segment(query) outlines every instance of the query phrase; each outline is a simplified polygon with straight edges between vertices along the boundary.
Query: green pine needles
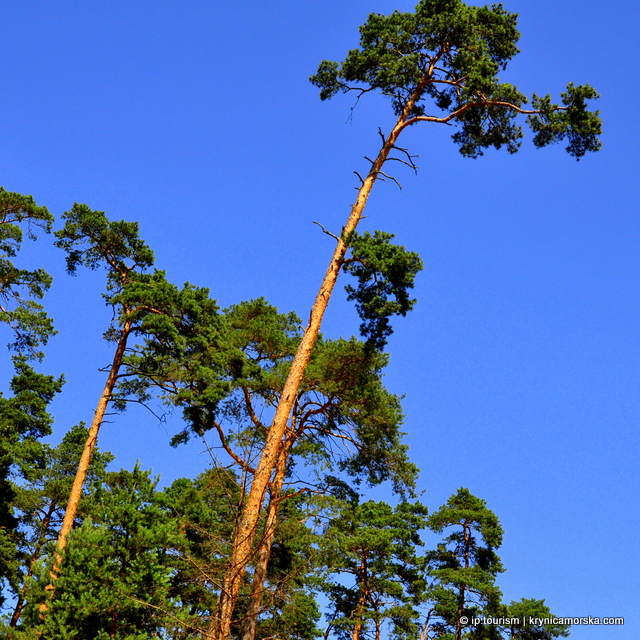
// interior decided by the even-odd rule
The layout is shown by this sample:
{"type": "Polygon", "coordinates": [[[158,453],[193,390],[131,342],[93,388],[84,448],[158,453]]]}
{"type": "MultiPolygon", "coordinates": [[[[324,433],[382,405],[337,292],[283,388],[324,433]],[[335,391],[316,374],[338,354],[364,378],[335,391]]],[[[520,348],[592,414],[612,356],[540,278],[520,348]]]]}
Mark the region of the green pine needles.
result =
{"type": "Polygon", "coordinates": [[[13,330],[15,341],[8,346],[21,355],[42,360],[44,354],[40,349],[55,332],[53,323],[38,300],[42,299],[52,282],[51,276],[43,269],[30,270],[18,268],[13,261],[20,249],[25,235],[32,240],[36,240],[36,229],[50,234],[53,217],[46,207],[37,205],[32,197],[7,191],[0,186],[0,322],[5,323],[13,330]]]}
{"type": "Polygon", "coordinates": [[[521,144],[522,128],[516,121],[518,114],[527,114],[527,121],[534,134],[534,146],[541,147],[567,139],[567,152],[578,160],[588,151],[597,151],[600,147],[601,122],[598,112],[587,111],[587,101],[599,97],[590,85],[575,86],[571,83],[562,95],[562,106],[554,103],[549,95],[542,97],[533,95],[531,101],[513,85],[501,82],[498,75],[518,52],[517,44],[520,35],[516,27],[517,15],[506,11],[501,5],[470,6],[459,0],[422,0],[413,13],[397,11],[390,15],[371,14],[360,30],[360,47],[349,51],[343,63],[323,61],[310,81],[319,87],[321,100],[330,99],[338,93],[355,91],[359,97],[368,92],[378,92],[390,99],[395,114],[401,118],[405,127],[421,121],[452,124],[457,129],[452,138],[464,156],[477,158],[489,147],[516,152],[521,144]],[[530,101],[534,109],[524,108],[530,101]]]}
{"type": "Polygon", "coordinates": [[[404,247],[389,243],[394,235],[376,230],[372,236],[368,231],[361,235],[355,232],[351,234],[347,241],[351,249],[351,257],[343,260],[343,270],[357,278],[358,286],[345,285],[349,300],[354,300],[359,315],[363,322],[360,326],[360,333],[366,340],[368,346],[381,350],[386,346],[388,337],[393,331],[389,318],[394,315],[405,315],[415,306],[416,300],[409,297],[409,290],[413,288],[416,274],[424,267],[418,253],[406,251],[404,247]]]}

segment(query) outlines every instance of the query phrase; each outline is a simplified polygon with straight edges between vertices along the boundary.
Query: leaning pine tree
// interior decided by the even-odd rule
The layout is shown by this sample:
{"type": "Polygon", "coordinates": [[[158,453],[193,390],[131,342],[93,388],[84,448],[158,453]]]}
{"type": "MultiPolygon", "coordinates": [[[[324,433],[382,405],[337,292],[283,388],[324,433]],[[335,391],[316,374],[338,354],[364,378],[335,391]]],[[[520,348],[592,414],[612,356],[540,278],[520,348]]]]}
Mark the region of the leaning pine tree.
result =
{"type": "MultiPolygon", "coordinates": [[[[149,271],[155,262],[153,252],[139,236],[137,223],[108,220],[103,211],[94,211],[84,204],[75,204],[71,210],[62,215],[66,225],[54,234],[58,237],[56,244],[67,252],[67,270],[73,274],[80,265],[92,269],[105,268],[107,273],[107,290],[103,297],[113,309],[113,320],[104,337],[115,345],[112,362],[90,426],[71,490],[62,525],[58,537],[51,575],[52,581],[48,588],[49,599],[53,596],[55,582],[62,566],[63,556],[76,514],[100,428],[109,405],[114,401],[113,394],[116,383],[123,376],[128,374],[125,358],[131,336],[149,335],[160,331],[163,335],[179,333],[183,324],[189,324],[189,320],[185,318],[203,296],[208,300],[208,291],[197,289],[186,283],[181,290],[168,282],[163,271],[149,271]]],[[[124,401],[121,397],[116,408],[122,408],[124,401]]],[[[42,604],[42,611],[46,611],[48,605],[42,604]]]]}
{"type": "MultiPolygon", "coordinates": [[[[117,319],[105,336],[116,343],[116,347],[105,385],[98,402],[87,436],[67,505],[62,525],[57,540],[55,558],[51,574],[52,582],[58,577],[63,554],[72,528],[98,434],[117,379],[129,336],[139,321],[140,310],[126,299],[130,288],[148,278],[140,273],[151,266],[154,260],[152,252],[138,236],[137,223],[110,222],[103,212],[93,211],[85,205],[75,204],[71,210],[62,215],[65,222],[64,228],[56,232],[57,246],[67,251],[67,271],[75,275],[79,264],[94,269],[104,265],[108,272],[106,302],[114,307],[114,315],[117,319]]],[[[48,590],[53,593],[53,583],[48,590]]]]}
{"type": "MultiPolygon", "coordinates": [[[[372,14],[360,29],[360,47],[350,51],[342,63],[324,61],[310,81],[320,88],[320,98],[326,100],[342,92],[355,91],[357,95],[378,91],[390,98],[397,120],[382,145],[359,189],[357,197],[336,246],[313,307],[268,434],[236,532],[231,561],[223,585],[217,610],[211,622],[207,636],[216,640],[226,640],[229,636],[234,607],[243,579],[243,569],[249,562],[261,509],[276,463],[289,416],[321,325],[324,313],[341,269],[345,267],[348,251],[355,241],[371,245],[372,237],[357,236],[356,231],[375,180],[386,177],[383,170],[386,160],[396,159],[415,169],[412,157],[398,143],[399,136],[407,127],[424,122],[453,125],[456,129],[452,137],[463,156],[477,158],[488,147],[505,148],[511,153],[518,150],[523,133],[516,119],[523,114],[534,133],[534,146],[541,147],[566,139],[568,153],[578,159],[588,151],[598,151],[601,123],[598,113],[587,111],[587,100],[599,97],[589,85],[569,85],[558,105],[548,96],[533,96],[530,109],[525,106],[530,102],[514,85],[500,82],[498,74],[517,53],[516,15],[506,12],[500,4],[489,7],[469,6],[458,0],[422,0],[412,13],[396,12],[388,16],[372,14]]],[[[384,337],[388,314],[406,312],[402,299],[387,300],[393,286],[376,288],[360,278],[360,286],[349,295],[359,306],[364,328],[384,337]]],[[[387,274],[402,277],[392,264],[386,263],[387,274]]]]}

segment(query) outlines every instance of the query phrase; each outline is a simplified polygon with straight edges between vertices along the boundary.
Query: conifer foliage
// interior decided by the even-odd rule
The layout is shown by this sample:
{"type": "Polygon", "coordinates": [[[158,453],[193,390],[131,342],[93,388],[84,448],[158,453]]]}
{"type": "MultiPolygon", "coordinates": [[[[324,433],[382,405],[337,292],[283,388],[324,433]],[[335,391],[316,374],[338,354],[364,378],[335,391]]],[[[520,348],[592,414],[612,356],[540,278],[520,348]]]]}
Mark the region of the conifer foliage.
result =
{"type": "MultiPolygon", "coordinates": [[[[14,512],[16,493],[15,481],[23,477],[30,467],[41,468],[44,463],[44,448],[39,439],[50,434],[53,421],[47,410],[48,405],[62,387],[65,378],[38,373],[30,362],[34,360],[42,361],[44,354],[42,348],[54,333],[53,323],[40,302],[53,280],[43,268],[25,269],[17,267],[13,260],[19,252],[25,235],[32,240],[36,240],[36,230],[50,232],[53,217],[46,207],[37,205],[32,197],[8,191],[0,186],[0,325],[8,326],[11,332],[9,347],[14,353],[12,360],[14,374],[10,382],[10,398],[0,393],[0,580],[15,586],[19,569],[18,555],[20,544],[19,520],[14,512]]],[[[5,600],[0,593],[0,605],[5,600]]]]}
{"type": "Polygon", "coordinates": [[[600,148],[601,119],[587,104],[599,96],[591,86],[569,84],[557,103],[549,96],[527,96],[498,76],[518,52],[516,17],[501,6],[470,6],[459,0],[420,0],[414,11],[370,16],[360,30],[360,43],[340,62],[323,61],[311,79],[324,101],[341,93],[379,93],[390,100],[395,120],[361,181],[354,203],[334,250],[306,327],[295,313],[283,313],[261,297],[220,309],[206,288],[169,283],[134,222],[109,220],[105,214],[78,203],[65,213],[54,244],[65,252],[70,274],[81,267],[106,270],[104,300],[114,313],[104,336],[115,348],[90,426],[74,426],[56,448],[40,441],[52,431],[48,405],[61,390],[64,378],[37,373],[32,365],[55,330],[39,300],[52,282],[45,270],[17,268],[13,262],[25,232],[50,231],[53,216],[31,198],[0,189],[0,322],[9,327],[15,372],[8,395],[0,395],[0,569],[5,609],[0,636],[9,640],[140,640],[153,637],[173,640],[376,639],[431,640],[550,639],[569,634],[564,625],[526,624],[527,617],[553,617],[543,600],[527,599],[505,604],[496,580],[504,569],[497,553],[504,535],[497,517],[482,500],[463,487],[431,515],[416,498],[417,470],[403,441],[401,402],[382,383],[393,316],[405,316],[417,303],[410,295],[422,264],[418,255],[392,242],[391,232],[357,232],[376,180],[398,181],[385,168],[392,160],[417,172],[413,154],[397,144],[404,129],[424,122],[453,126],[452,138],[463,156],[477,159],[490,147],[516,153],[524,135],[520,119],[524,115],[538,148],[562,141],[575,159],[600,148]],[[107,471],[111,456],[96,449],[98,434],[109,406],[122,411],[130,401],[147,405],[153,398],[183,412],[171,444],[215,436],[211,468],[159,491],[154,475],[137,465],[131,470],[107,471]],[[327,339],[319,330],[340,273],[353,277],[345,290],[361,318],[360,337],[327,339]],[[368,488],[388,483],[395,504],[366,499],[368,488]],[[444,537],[434,550],[424,550],[425,530],[444,537]]]}
{"type": "Polygon", "coordinates": [[[13,261],[20,249],[25,233],[30,240],[35,240],[37,229],[50,233],[53,217],[46,207],[37,205],[32,197],[10,192],[0,186],[0,322],[8,324],[14,332],[14,341],[10,346],[24,356],[42,359],[43,354],[38,348],[45,344],[54,331],[52,322],[39,302],[51,285],[52,278],[44,269],[38,268],[31,270],[18,268],[13,261]]]}
{"type": "Polygon", "coordinates": [[[534,94],[530,100],[512,84],[501,82],[499,75],[518,52],[517,15],[506,11],[501,4],[489,6],[470,6],[459,0],[422,0],[413,13],[397,11],[387,16],[372,13],[360,30],[360,46],[350,51],[342,63],[323,61],[311,81],[320,88],[320,99],[327,100],[341,92],[354,92],[359,96],[372,91],[383,94],[389,99],[402,129],[420,122],[451,123],[457,130],[451,135],[463,156],[475,158],[482,155],[486,148],[505,148],[511,153],[517,152],[524,134],[516,118],[521,114],[527,115],[527,121],[534,134],[534,145],[541,147],[567,139],[567,152],[577,159],[600,148],[601,122],[598,113],[588,111],[586,102],[599,96],[590,85],[575,86],[572,82],[561,96],[562,106],[554,102],[549,94],[543,97],[534,94]],[[435,109],[441,112],[440,116],[427,115],[435,109]],[[533,109],[524,108],[530,101],[533,109]]]}

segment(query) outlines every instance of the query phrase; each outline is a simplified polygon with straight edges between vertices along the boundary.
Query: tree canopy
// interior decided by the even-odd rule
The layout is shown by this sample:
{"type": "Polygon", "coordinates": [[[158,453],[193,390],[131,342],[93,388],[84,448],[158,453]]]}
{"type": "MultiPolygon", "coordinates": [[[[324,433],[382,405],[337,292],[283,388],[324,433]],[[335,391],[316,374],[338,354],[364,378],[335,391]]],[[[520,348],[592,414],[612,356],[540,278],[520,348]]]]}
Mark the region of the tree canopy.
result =
{"type": "Polygon", "coordinates": [[[530,100],[513,85],[500,81],[499,74],[519,51],[517,45],[520,35],[516,27],[517,15],[506,11],[500,3],[490,6],[470,6],[459,0],[423,0],[417,4],[414,12],[395,12],[389,15],[371,14],[365,24],[360,27],[360,47],[350,50],[343,62],[323,61],[311,81],[320,88],[320,99],[327,100],[341,92],[356,92],[358,98],[371,91],[378,92],[390,99],[395,115],[402,118],[403,128],[422,121],[453,124],[457,130],[451,135],[462,155],[474,158],[481,156],[487,147],[505,148],[512,154],[521,146],[522,128],[516,121],[518,114],[527,114],[527,122],[534,133],[533,143],[539,147],[566,140],[568,153],[578,159],[589,151],[597,151],[600,147],[601,123],[598,112],[587,111],[587,101],[599,97],[591,86],[570,84],[561,96],[561,105],[553,101],[550,95],[540,96],[534,94],[530,100]],[[443,115],[433,116],[434,108],[443,115]],[[524,108],[530,101],[532,109],[524,108]]]}

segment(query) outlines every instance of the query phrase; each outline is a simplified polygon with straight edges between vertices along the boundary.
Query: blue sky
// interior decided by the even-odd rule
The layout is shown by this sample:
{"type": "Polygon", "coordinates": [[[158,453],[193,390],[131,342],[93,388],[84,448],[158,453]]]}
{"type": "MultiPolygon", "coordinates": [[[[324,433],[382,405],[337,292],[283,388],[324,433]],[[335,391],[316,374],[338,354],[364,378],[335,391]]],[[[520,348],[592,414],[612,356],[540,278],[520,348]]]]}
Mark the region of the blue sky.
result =
{"type": "MultiPolygon", "coordinates": [[[[425,261],[416,289],[417,310],[395,324],[387,384],[405,397],[407,442],[422,473],[423,501],[435,510],[461,485],[486,500],[505,525],[503,589],[507,598],[543,597],[558,616],[625,616],[626,627],[574,627],[572,637],[581,640],[631,637],[639,627],[636,576],[640,567],[634,536],[640,524],[638,487],[640,226],[637,183],[638,127],[638,11],[633,3],[511,1],[505,7],[520,14],[521,52],[504,75],[526,93],[559,93],[570,81],[595,85],[605,126],[602,151],[575,163],[559,146],[536,151],[527,139],[518,155],[490,151],[479,160],[462,159],[449,139],[450,128],[425,125],[406,132],[401,143],[418,156],[419,176],[401,169],[395,174],[404,187],[378,183],[369,202],[364,228],[389,231],[425,261]]],[[[413,2],[380,0],[305,2],[38,2],[4,3],[2,63],[4,98],[0,103],[2,143],[0,182],[7,190],[30,194],[58,215],[80,201],[113,217],[135,220],[171,280],[208,286],[222,306],[259,296],[306,317],[333,246],[312,220],[338,233],[350,209],[357,177],[378,147],[378,126],[387,131],[395,120],[385,99],[366,95],[350,117],[351,96],[321,103],[308,79],[322,59],[340,59],[357,44],[357,29],[369,13],[412,9],[413,2]]],[[[44,365],[50,373],[65,372],[68,382],[55,406],[57,437],[78,420],[89,421],[104,379],[97,369],[109,362],[109,347],[99,339],[110,315],[101,300],[103,274],[64,275],[64,257],[45,240],[24,247],[23,265],[46,267],[56,278],[46,303],[59,328],[44,365]]],[[[200,442],[173,451],[167,441],[180,428],[176,417],[165,426],[135,409],[104,426],[100,444],[118,455],[117,463],[128,468],[137,460],[163,475],[163,481],[200,472],[208,464],[200,442]]],[[[331,303],[323,331],[333,337],[357,332],[358,318],[341,293],[331,303]]],[[[7,357],[0,363],[3,385],[10,376],[7,357]]]]}

